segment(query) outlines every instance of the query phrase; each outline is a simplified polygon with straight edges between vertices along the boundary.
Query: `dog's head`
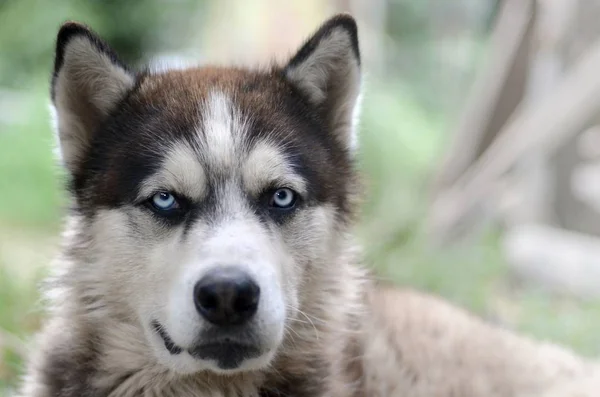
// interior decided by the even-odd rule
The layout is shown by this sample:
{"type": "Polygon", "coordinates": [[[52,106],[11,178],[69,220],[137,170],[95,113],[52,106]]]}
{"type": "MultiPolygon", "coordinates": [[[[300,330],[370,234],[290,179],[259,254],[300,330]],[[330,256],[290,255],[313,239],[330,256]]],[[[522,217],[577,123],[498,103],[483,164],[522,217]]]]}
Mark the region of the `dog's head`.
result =
{"type": "Polygon", "coordinates": [[[317,268],[328,265],[340,235],[350,219],[354,186],[355,112],[360,83],[360,65],[356,21],[343,14],[327,21],[285,65],[267,70],[210,67],[158,72],[133,72],[98,35],[78,23],[65,23],[59,31],[51,93],[62,160],[69,173],[76,214],[86,240],[74,270],[87,311],[106,314],[118,311],[140,326],[140,338],[146,338],[159,362],[182,374],[208,369],[222,373],[266,368],[279,348],[290,320],[301,310],[302,291],[317,268]]]}

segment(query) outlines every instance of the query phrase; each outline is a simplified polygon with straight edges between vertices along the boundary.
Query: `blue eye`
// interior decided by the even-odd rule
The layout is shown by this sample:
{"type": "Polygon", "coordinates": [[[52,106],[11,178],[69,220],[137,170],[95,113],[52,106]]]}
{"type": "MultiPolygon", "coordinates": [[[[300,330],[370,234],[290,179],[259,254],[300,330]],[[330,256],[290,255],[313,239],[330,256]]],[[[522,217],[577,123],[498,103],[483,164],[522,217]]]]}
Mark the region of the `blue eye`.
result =
{"type": "Polygon", "coordinates": [[[176,199],[174,195],[168,192],[159,192],[152,196],[151,201],[152,206],[157,210],[162,211],[168,211],[180,208],[179,207],[179,204],[176,199]]]}
{"type": "Polygon", "coordinates": [[[297,193],[292,190],[288,188],[280,188],[275,191],[272,196],[270,202],[270,206],[275,208],[282,209],[289,209],[293,208],[296,202],[297,198],[297,193]]]}

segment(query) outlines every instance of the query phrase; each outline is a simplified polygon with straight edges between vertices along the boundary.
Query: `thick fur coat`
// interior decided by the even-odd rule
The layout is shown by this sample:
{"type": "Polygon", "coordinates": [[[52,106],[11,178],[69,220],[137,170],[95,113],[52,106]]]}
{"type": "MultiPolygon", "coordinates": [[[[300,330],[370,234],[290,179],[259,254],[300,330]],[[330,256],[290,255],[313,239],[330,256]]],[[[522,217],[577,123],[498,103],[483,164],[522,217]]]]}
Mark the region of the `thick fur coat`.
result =
{"type": "Polygon", "coordinates": [[[348,15],[337,15],[322,25],[287,63],[262,70],[206,66],[172,71],[132,71],[99,36],[81,24],[67,23],[59,30],[51,93],[62,162],[69,173],[73,208],[67,219],[64,247],[48,292],[52,309],[38,340],[19,397],[277,397],[426,397],[600,396],[599,367],[559,347],[540,343],[491,326],[458,308],[421,293],[375,283],[360,265],[360,256],[351,235],[360,188],[356,166],[356,111],[360,88],[360,55],[356,22],[348,15]],[[204,289],[209,274],[212,285],[225,286],[223,269],[234,269],[238,283],[209,295],[204,289]]]}

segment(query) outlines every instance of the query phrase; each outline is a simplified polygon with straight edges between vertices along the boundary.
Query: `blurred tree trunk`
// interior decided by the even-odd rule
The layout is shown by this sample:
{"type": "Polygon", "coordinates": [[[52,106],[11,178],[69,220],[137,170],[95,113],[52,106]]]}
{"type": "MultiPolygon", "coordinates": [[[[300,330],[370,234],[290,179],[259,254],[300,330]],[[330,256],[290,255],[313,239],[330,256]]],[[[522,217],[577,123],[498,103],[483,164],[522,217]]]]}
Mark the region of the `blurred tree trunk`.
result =
{"type": "Polygon", "coordinates": [[[452,135],[451,147],[440,167],[434,183],[434,194],[452,186],[465,172],[488,148],[521,101],[525,93],[529,68],[531,36],[534,30],[535,0],[504,0],[492,35],[487,63],[477,78],[468,97],[466,106],[452,135]]]}
{"type": "MultiPolygon", "coordinates": [[[[600,173],[597,167],[589,167],[585,165],[586,158],[598,161],[600,145],[598,129],[593,127],[600,122],[599,113],[586,125],[584,120],[581,129],[575,131],[551,154],[539,149],[530,159],[522,160],[519,174],[523,196],[529,199],[521,203],[520,210],[524,213],[537,210],[531,204],[541,204],[551,216],[544,219],[534,219],[523,217],[505,232],[504,251],[508,262],[517,275],[551,290],[583,297],[598,297],[600,293],[600,270],[599,263],[600,241],[597,237],[600,233],[600,193],[600,173]],[[550,183],[539,183],[541,178],[550,183]]],[[[554,87],[597,42],[600,32],[600,26],[597,22],[600,15],[600,0],[538,0],[539,11],[534,52],[528,98],[534,101],[552,93],[554,87]]],[[[565,106],[562,112],[570,112],[569,106],[565,106]]]]}
{"type": "MultiPolygon", "coordinates": [[[[573,26],[573,15],[576,0],[537,0],[536,6],[537,10],[535,28],[532,40],[528,77],[528,82],[523,100],[524,105],[537,101],[547,95],[551,95],[552,91],[562,79],[567,67],[565,60],[566,49],[569,44],[571,30],[573,26]]],[[[509,225],[535,222],[551,224],[558,222],[556,204],[560,199],[556,191],[559,169],[544,149],[533,150],[531,155],[519,161],[513,174],[514,184],[513,188],[518,192],[518,205],[513,207],[505,220],[509,225]]]]}
{"type": "MultiPolygon", "coordinates": [[[[585,27],[585,17],[592,21],[600,1],[578,3],[570,0],[505,0],[493,36],[488,65],[478,79],[454,137],[454,143],[438,174],[436,197],[432,210],[432,226],[448,237],[459,223],[468,221],[481,204],[486,207],[481,215],[497,216],[497,203],[503,206],[504,213],[499,214],[510,224],[533,222],[551,223],[555,218],[559,226],[595,234],[600,232],[600,216],[581,199],[592,196],[593,189],[581,183],[581,179],[590,180],[592,173],[588,167],[582,174],[579,152],[581,131],[598,111],[596,100],[598,93],[597,66],[600,47],[589,39],[599,34],[594,28],[585,27]],[[573,45],[584,57],[568,56],[573,45]],[[512,194],[510,207],[505,205],[503,195],[512,194]],[[497,195],[493,186],[505,178],[497,195]],[[575,170],[579,171],[578,179],[573,178],[575,170]],[[530,9],[536,3],[539,10],[530,9]]],[[[595,198],[600,202],[600,193],[595,198]]]]}
{"type": "MultiPolygon", "coordinates": [[[[554,170],[555,181],[553,194],[554,198],[553,206],[559,225],[570,230],[596,235],[600,235],[600,215],[586,199],[600,200],[598,196],[584,194],[594,187],[589,184],[600,181],[593,178],[579,179],[574,178],[576,171],[585,163],[578,148],[582,137],[581,132],[569,140],[558,149],[551,159],[554,170]]],[[[564,42],[556,52],[562,59],[563,68],[567,69],[581,57],[600,36],[600,1],[594,0],[543,0],[548,6],[556,8],[555,13],[571,19],[570,28],[564,29],[571,33],[566,35],[564,42]]],[[[556,29],[556,22],[553,26],[549,26],[545,34],[550,37],[556,29]]],[[[600,114],[592,120],[588,127],[600,123],[600,114]]]]}
{"type": "Polygon", "coordinates": [[[497,25],[491,50],[491,63],[478,81],[461,120],[450,155],[442,165],[437,187],[441,191],[434,200],[429,221],[431,230],[443,240],[454,240],[463,227],[471,229],[481,224],[482,215],[498,217],[505,222],[505,255],[516,272],[553,289],[586,295],[599,288],[598,248],[600,244],[600,91],[600,25],[596,23],[600,15],[600,0],[533,0],[527,3],[517,0],[505,0],[497,25]],[[525,4],[536,5],[535,14],[524,8],[525,4]],[[524,15],[533,15],[527,23],[524,15]],[[507,95],[513,91],[524,95],[507,95]],[[501,107],[503,99],[507,108],[501,107]]]}

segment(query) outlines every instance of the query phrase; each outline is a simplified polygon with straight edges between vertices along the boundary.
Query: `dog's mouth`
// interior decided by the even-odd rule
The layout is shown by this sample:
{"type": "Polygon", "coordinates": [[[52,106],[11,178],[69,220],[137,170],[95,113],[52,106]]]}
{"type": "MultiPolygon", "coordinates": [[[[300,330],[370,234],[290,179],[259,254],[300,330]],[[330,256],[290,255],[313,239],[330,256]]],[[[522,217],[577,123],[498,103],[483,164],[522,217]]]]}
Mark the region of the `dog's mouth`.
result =
{"type": "Polygon", "coordinates": [[[175,355],[182,353],[183,349],[175,344],[168,334],[164,328],[157,320],[152,322],[152,327],[156,333],[160,336],[164,343],[165,347],[169,352],[170,354],[175,355]]]}
{"type": "Polygon", "coordinates": [[[261,355],[261,350],[254,346],[243,344],[232,341],[224,341],[220,342],[215,342],[200,344],[187,351],[193,357],[199,359],[216,361],[217,365],[220,369],[227,370],[238,368],[245,360],[258,357],[261,355]]]}
{"type": "Polygon", "coordinates": [[[246,344],[237,341],[227,337],[216,339],[212,339],[206,342],[198,344],[190,348],[186,349],[176,345],[162,325],[158,321],[154,320],[151,325],[153,329],[162,340],[166,349],[172,355],[179,355],[185,350],[194,358],[204,360],[214,360],[220,369],[227,370],[235,369],[241,365],[244,360],[255,358],[261,356],[262,352],[260,348],[254,345],[246,344]]]}

